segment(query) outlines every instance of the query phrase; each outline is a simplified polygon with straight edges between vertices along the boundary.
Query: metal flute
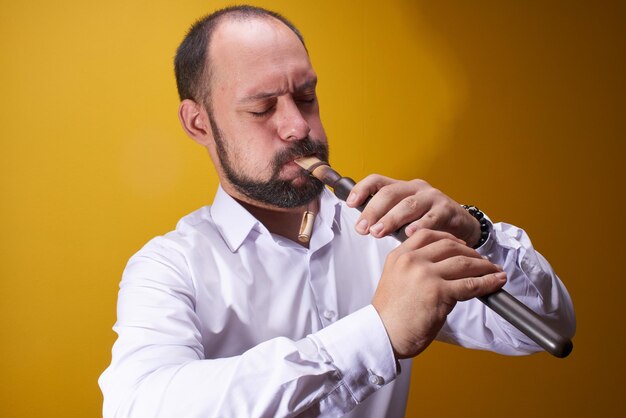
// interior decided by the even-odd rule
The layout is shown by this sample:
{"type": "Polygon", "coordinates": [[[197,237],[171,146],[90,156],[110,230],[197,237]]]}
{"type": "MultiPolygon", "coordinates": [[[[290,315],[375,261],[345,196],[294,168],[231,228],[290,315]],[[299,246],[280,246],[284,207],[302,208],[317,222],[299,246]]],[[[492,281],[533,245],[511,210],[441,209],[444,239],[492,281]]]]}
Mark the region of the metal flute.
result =
{"type": "MultiPolygon", "coordinates": [[[[477,298],[482,302],[549,353],[559,358],[566,358],[574,348],[571,340],[560,333],[549,324],[541,317],[517,299],[503,289],[499,289],[493,293],[477,298]]],[[[327,162],[322,161],[315,157],[305,157],[294,160],[296,163],[311,175],[333,189],[334,194],[340,199],[345,201],[355,184],[351,178],[342,176],[332,169],[327,162]]],[[[407,237],[403,227],[391,234],[400,241],[405,241],[407,237]]],[[[366,202],[358,208],[361,212],[368,202],[366,202]]]]}

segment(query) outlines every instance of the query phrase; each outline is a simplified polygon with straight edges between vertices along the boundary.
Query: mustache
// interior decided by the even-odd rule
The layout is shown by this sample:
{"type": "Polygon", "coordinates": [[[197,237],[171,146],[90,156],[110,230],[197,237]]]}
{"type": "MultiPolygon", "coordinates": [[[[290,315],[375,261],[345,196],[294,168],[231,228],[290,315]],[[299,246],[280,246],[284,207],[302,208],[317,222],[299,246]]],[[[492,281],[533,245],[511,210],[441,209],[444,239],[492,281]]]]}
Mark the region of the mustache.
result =
{"type": "Polygon", "coordinates": [[[307,137],[295,142],[293,142],[291,146],[282,150],[275,155],[272,161],[272,168],[275,176],[278,174],[282,166],[288,162],[300,157],[309,156],[315,156],[323,161],[328,161],[328,146],[324,143],[315,141],[307,136],[307,137]]]}

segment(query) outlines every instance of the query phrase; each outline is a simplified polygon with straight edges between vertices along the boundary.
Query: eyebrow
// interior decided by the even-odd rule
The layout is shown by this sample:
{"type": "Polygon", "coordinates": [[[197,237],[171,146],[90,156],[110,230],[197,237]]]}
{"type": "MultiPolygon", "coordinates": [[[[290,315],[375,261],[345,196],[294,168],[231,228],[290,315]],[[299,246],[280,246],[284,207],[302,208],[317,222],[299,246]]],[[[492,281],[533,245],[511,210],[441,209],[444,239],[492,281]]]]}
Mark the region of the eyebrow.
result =
{"type": "MultiPolygon", "coordinates": [[[[273,91],[269,92],[262,92],[249,96],[243,98],[238,101],[241,103],[246,103],[261,100],[278,96],[285,94],[287,92],[281,91],[273,91]]],[[[307,89],[316,86],[317,82],[317,77],[316,77],[302,83],[294,89],[294,92],[299,92],[307,89]]]]}

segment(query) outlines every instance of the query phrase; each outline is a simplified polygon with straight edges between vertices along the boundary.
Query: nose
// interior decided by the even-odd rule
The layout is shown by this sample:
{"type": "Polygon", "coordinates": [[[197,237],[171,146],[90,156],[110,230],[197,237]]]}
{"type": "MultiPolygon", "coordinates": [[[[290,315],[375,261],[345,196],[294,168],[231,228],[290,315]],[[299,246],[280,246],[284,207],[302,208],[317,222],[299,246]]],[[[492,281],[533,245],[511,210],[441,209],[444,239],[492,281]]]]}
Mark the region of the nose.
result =
{"type": "Polygon", "coordinates": [[[277,126],[278,134],[283,141],[297,141],[306,138],[310,131],[310,126],[303,116],[301,111],[293,99],[287,96],[288,97],[283,97],[282,103],[280,103],[276,116],[278,117],[277,126]]]}

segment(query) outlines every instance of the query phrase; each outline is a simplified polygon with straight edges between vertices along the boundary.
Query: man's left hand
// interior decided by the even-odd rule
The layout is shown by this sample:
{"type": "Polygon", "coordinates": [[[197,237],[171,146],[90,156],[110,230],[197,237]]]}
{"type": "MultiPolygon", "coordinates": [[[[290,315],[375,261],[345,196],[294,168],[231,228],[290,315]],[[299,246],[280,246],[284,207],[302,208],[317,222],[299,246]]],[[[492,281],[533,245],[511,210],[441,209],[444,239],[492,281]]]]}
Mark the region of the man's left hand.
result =
{"type": "Polygon", "coordinates": [[[357,222],[356,227],[357,232],[364,235],[369,233],[375,237],[383,237],[406,225],[405,233],[408,237],[420,229],[427,229],[448,232],[460,239],[470,246],[476,245],[480,238],[480,223],[459,204],[443,193],[422,180],[401,181],[392,179],[381,175],[374,174],[367,177],[355,185],[347,200],[348,207],[357,207],[362,205],[368,197],[372,196],[357,222]]]}

